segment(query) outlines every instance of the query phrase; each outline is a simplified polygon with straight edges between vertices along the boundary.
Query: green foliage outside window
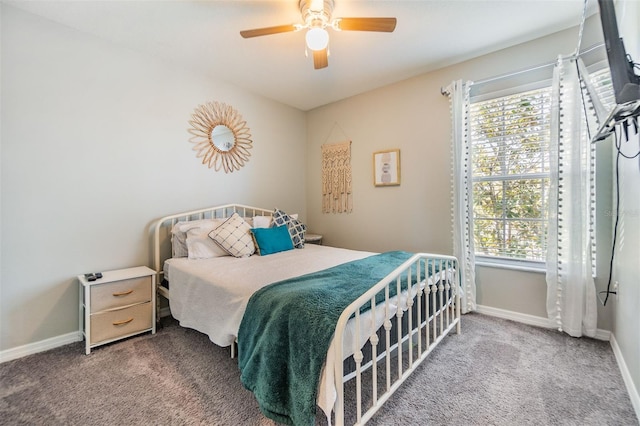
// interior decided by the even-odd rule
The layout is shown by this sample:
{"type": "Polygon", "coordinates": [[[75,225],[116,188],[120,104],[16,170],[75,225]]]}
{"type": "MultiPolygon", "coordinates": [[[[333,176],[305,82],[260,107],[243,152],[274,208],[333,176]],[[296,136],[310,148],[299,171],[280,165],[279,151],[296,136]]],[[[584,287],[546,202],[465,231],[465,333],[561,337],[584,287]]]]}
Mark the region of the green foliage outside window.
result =
{"type": "Polygon", "coordinates": [[[546,245],[547,212],[546,206],[549,189],[549,152],[550,88],[545,88],[471,104],[471,124],[473,187],[474,233],[476,254],[481,255],[537,261],[544,261],[546,245]]]}

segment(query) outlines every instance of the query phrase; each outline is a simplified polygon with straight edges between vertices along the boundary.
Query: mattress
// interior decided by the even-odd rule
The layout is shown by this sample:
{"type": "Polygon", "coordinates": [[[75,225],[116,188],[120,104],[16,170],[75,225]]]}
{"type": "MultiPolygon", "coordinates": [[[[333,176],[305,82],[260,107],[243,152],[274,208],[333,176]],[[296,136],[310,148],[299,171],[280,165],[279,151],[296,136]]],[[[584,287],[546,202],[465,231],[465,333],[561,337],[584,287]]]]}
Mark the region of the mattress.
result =
{"type": "Polygon", "coordinates": [[[207,259],[191,260],[184,258],[173,258],[165,261],[165,277],[170,283],[170,307],[172,316],[178,320],[182,326],[196,329],[208,335],[211,341],[220,346],[229,346],[234,342],[248,301],[252,294],[260,288],[278,281],[317,271],[351,261],[367,257],[375,253],[308,244],[302,249],[296,249],[264,256],[253,256],[242,258],[227,256],[207,259]]]}

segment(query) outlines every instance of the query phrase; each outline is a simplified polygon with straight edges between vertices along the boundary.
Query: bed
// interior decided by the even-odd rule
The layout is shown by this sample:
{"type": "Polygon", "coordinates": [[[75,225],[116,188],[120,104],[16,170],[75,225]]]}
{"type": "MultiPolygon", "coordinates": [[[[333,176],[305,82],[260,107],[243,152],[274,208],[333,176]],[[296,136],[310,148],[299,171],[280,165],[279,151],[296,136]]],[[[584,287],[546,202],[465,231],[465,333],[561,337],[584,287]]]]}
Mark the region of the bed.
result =
{"type": "Polygon", "coordinates": [[[453,256],[403,252],[373,253],[304,243],[304,226],[296,217],[277,210],[231,204],[173,214],[159,219],[152,225],[153,265],[158,275],[158,294],[169,300],[170,312],[182,325],[207,334],[212,342],[223,347],[229,346],[233,358],[237,349],[242,384],[254,392],[264,415],[282,423],[309,424],[318,405],[326,415],[328,424],[343,425],[346,419],[355,424],[365,424],[451,330],[460,333],[460,306],[457,261],[453,256]],[[236,229],[251,229],[254,254],[246,241],[227,250],[224,229],[230,223],[238,224],[236,229]],[[285,228],[293,248],[274,249],[272,242],[283,239],[264,239],[261,235],[283,235],[285,228]]]}

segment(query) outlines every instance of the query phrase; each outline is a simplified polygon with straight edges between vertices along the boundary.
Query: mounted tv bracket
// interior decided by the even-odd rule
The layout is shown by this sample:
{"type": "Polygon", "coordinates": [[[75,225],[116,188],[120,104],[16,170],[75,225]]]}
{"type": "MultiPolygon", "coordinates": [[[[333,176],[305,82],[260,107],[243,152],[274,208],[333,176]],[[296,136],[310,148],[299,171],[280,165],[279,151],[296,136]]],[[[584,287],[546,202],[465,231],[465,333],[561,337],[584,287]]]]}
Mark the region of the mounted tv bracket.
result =
{"type": "Polygon", "coordinates": [[[592,142],[602,140],[609,136],[619,124],[628,137],[629,126],[633,127],[636,133],[638,132],[638,116],[640,116],[640,76],[635,74],[635,65],[626,51],[622,39],[619,35],[613,0],[598,0],[603,32],[616,103],[614,108],[603,122],[596,135],[592,138],[592,142]]]}

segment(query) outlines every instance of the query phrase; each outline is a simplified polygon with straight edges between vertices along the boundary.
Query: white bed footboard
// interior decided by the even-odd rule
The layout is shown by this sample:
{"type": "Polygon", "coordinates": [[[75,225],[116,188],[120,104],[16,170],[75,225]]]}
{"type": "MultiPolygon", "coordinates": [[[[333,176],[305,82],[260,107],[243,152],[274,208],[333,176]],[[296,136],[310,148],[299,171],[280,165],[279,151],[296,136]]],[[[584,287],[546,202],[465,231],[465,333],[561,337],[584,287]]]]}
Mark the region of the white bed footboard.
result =
{"type": "Polygon", "coordinates": [[[347,307],[339,319],[334,336],[334,360],[343,360],[353,353],[352,358],[355,363],[355,371],[345,378],[343,362],[333,362],[335,387],[337,393],[334,408],[336,426],[342,426],[345,421],[345,410],[355,414],[355,424],[364,424],[369,420],[410,374],[414,371],[436,346],[454,327],[460,334],[460,299],[457,261],[456,257],[422,253],[413,256],[394,271],[347,307]],[[361,321],[361,307],[370,302],[372,318],[384,312],[382,329],[373,321],[361,321]],[[404,276],[410,282],[411,294],[406,291],[398,298],[389,298],[390,286],[397,286],[397,294],[401,294],[401,281],[404,276]],[[345,402],[345,386],[348,380],[355,380],[355,390],[345,402]],[[346,332],[352,333],[355,340],[352,348],[345,348],[342,343],[346,332]],[[424,269],[425,264],[435,265],[437,272],[430,275],[424,269]],[[355,332],[345,329],[351,318],[355,321],[355,332]],[[374,304],[377,294],[385,295],[382,303],[374,304]],[[366,354],[370,361],[363,363],[366,354]],[[367,380],[362,379],[366,370],[367,380]],[[362,398],[366,390],[367,398],[362,398]],[[383,347],[378,347],[381,342],[383,347]]]}

